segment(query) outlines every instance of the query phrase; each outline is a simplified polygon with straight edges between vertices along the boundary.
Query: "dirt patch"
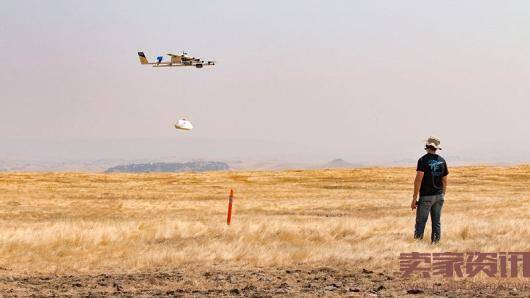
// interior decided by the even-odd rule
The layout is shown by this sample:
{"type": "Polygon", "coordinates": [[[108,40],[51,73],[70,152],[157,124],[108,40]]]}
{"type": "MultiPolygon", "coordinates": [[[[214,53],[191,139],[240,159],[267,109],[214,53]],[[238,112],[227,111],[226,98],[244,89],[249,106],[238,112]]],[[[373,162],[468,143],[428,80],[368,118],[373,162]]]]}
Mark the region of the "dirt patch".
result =
{"type": "Polygon", "coordinates": [[[430,297],[434,296],[445,297],[530,297],[529,283],[516,285],[499,284],[495,286],[463,280],[458,281],[438,280],[418,280],[404,279],[396,272],[373,271],[363,268],[351,269],[324,267],[301,267],[297,268],[237,269],[204,268],[123,274],[76,275],[11,276],[7,275],[0,276],[0,296],[117,296],[246,296],[261,297],[284,296],[342,296],[365,297],[430,297]]]}

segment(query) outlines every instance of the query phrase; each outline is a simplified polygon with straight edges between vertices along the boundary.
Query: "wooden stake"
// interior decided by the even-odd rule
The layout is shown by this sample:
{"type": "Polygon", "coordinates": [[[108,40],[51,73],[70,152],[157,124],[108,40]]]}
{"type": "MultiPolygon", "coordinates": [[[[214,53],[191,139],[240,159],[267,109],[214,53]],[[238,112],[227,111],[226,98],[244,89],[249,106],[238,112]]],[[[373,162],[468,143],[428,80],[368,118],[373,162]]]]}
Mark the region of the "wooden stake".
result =
{"type": "Polygon", "coordinates": [[[231,189],[230,191],[228,207],[227,220],[227,225],[230,225],[231,221],[232,206],[233,200],[233,190],[231,189]]]}

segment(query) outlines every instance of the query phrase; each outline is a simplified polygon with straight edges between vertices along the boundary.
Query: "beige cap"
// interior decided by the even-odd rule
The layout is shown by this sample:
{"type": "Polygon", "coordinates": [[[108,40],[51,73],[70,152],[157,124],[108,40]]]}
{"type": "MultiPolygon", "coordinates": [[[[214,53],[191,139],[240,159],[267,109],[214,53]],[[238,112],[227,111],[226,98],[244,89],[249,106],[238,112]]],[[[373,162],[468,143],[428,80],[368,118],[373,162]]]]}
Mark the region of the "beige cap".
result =
{"type": "Polygon", "coordinates": [[[439,147],[441,142],[439,138],[435,136],[430,136],[426,141],[426,146],[432,146],[437,149],[441,149],[443,148],[439,147]]]}

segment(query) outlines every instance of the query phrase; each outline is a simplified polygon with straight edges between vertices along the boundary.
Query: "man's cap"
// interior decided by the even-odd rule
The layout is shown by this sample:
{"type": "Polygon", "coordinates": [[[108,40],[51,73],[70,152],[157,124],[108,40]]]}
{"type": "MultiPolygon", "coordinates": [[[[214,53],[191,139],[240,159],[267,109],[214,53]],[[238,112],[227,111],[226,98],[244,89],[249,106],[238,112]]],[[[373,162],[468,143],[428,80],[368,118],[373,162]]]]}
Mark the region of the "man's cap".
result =
{"type": "Polygon", "coordinates": [[[436,149],[443,149],[440,147],[440,143],[441,143],[439,138],[435,136],[430,136],[426,141],[426,146],[431,146],[435,148],[436,149]]]}

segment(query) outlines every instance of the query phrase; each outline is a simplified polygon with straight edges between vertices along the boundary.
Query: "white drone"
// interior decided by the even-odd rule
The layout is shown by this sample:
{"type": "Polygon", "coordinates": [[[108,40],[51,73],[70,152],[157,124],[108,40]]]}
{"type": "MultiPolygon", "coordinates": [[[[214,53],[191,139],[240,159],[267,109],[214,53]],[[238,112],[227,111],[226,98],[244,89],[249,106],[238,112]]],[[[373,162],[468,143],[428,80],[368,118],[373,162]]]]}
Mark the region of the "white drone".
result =
{"type": "Polygon", "coordinates": [[[170,53],[166,55],[170,57],[170,61],[163,61],[164,56],[158,56],[156,62],[149,62],[144,52],[138,52],[139,60],[142,65],[151,65],[154,67],[165,67],[188,66],[193,66],[197,68],[203,68],[203,66],[211,66],[215,65],[215,61],[205,61],[200,58],[193,57],[184,52],[181,54],[174,54],[170,53]]]}

